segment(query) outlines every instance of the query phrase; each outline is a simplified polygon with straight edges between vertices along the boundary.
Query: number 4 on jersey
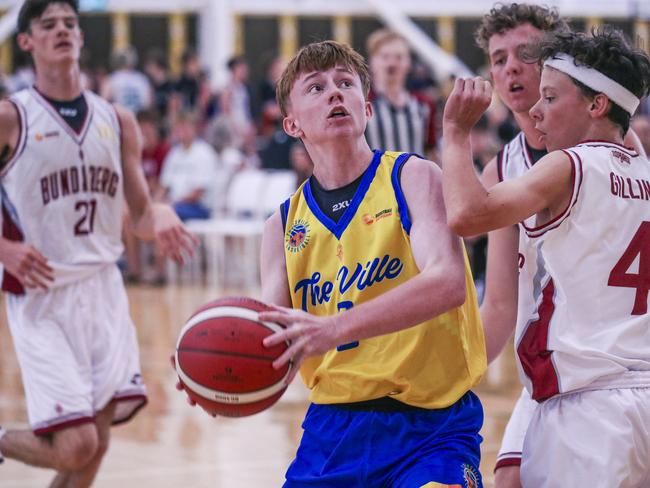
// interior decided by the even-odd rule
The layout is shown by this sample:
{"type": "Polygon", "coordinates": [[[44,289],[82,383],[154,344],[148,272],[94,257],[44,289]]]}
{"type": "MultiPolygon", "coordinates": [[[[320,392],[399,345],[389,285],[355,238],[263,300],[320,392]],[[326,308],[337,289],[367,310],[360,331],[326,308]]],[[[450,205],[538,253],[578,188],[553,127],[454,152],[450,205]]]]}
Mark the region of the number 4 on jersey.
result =
{"type": "Polygon", "coordinates": [[[631,315],[642,315],[648,313],[648,295],[650,291],[650,222],[646,221],[642,223],[622,256],[611,271],[608,282],[609,286],[633,288],[636,289],[636,294],[633,309],[631,315]],[[638,255],[639,259],[638,274],[633,274],[627,272],[638,255]]]}

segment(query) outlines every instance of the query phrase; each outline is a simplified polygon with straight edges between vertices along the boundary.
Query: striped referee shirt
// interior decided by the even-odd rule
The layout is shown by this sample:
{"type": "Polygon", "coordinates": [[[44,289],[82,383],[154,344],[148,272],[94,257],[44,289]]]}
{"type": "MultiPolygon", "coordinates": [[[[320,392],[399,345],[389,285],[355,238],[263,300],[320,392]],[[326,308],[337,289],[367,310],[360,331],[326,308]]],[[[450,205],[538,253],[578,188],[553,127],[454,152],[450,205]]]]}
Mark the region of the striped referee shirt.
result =
{"type": "Polygon", "coordinates": [[[376,94],[371,100],[373,108],[373,115],[369,121],[366,130],[366,138],[371,148],[395,151],[412,152],[423,156],[426,149],[435,145],[435,127],[430,107],[425,103],[419,100],[414,95],[409,95],[407,103],[402,107],[395,107],[382,95],[376,94]]]}

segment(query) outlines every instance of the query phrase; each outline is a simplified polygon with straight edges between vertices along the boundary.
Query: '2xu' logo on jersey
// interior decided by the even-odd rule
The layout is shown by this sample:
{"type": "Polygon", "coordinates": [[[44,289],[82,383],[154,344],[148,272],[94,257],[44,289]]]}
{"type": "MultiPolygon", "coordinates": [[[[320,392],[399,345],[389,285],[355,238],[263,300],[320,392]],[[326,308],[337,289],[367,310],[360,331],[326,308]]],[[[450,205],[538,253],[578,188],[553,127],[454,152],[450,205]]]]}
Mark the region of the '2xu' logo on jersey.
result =
{"type": "MultiPolygon", "coordinates": [[[[381,258],[376,258],[363,265],[358,262],[352,273],[347,266],[342,266],[337,273],[336,280],[341,297],[354,285],[358,290],[362,290],[386,279],[393,279],[400,275],[403,269],[403,264],[400,259],[386,255],[381,258]]],[[[307,310],[308,297],[312,306],[329,302],[336,285],[330,281],[321,281],[321,272],[314,272],[311,277],[300,280],[295,286],[294,293],[301,293],[301,305],[303,310],[307,310]]]]}

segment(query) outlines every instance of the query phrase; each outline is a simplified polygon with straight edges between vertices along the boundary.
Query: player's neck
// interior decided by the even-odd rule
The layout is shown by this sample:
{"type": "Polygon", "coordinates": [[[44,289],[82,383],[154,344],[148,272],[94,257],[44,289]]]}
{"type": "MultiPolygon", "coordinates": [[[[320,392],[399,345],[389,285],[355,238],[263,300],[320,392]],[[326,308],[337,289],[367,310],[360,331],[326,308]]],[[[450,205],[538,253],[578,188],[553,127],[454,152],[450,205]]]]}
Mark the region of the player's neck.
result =
{"type": "Polygon", "coordinates": [[[515,119],[519,127],[523,133],[529,146],[535,149],[541,150],[545,149],[545,145],[540,140],[542,133],[535,128],[535,121],[526,113],[513,113],[515,119]]]}
{"type": "Polygon", "coordinates": [[[42,67],[36,71],[36,80],[35,85],[39,92],[51,99],[61,101],[65,101],[72,100],[78,97],[82,93],[80,72],[78,65],[68,65],[63,67],[53,66],[42,67]]]}
{"type": "Polygon", "coordinates": [[[606,141],[618,144],[623,146],[623,138],[621,134],[619,126],[613,124],[607,119],[602,119],[604,120],[595,121],[588,127],[583,136],[579,142],[588,141],[606,141]]]}
{"type": "Polygon", "coordinates": [[[372,161],[373,154],[364,137],[351,141],[344,141],[338,140],[331,143],[314,145],[305,141],[305,145],[314,165],[314,175],[322,187],[327,190],[339,188],[353,181],[361,175],[372,161]]]}

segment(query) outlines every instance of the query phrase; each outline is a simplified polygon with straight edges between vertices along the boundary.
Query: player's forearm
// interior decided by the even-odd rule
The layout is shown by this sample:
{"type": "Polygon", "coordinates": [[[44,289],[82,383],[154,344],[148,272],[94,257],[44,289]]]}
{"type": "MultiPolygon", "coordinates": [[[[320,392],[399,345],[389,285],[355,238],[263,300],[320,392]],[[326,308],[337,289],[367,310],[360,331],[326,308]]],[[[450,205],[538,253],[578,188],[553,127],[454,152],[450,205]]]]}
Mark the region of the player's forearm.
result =
{"type": "Polygon", "coordinates": [[[445,127],[445,131],[442,155],[443,183],[443,192],[449,226],[457,233],[462,236],[469,236],[479,234],[486,230],[481,226],[479,217],[484,213],[486,204],[487,192],[479,180],[473,166],[471,146],[469,139],[469,134],[445,127]]]}
{"type": "Polygon", "coordinates": [[[499,356],[508,340],[511,336],[514,330],[516,321],[516,314],[511,314],[507,307],[491,302],[487,296],[480,310],[485,336],[488,364],[499,356]]]}
{"type": "Polygon", "coordinates": [[[160,214],[160,208],[164,204],[157,204],[150,202],[136,214],[132,214],[132,231],[139,239],[146,240],[153,240],[155,237],[155,233],[157,214],[160,214]]]}
{"type": "Polygon", "coordinates": [[[386,293],[371,300],[332,317],[337,331],[336,335],[339,343],[346,343],[403,330],[430,319],[463,304],[466,296],[464,272],[440,268],[437,272],[425,271],[386,293]]]}

